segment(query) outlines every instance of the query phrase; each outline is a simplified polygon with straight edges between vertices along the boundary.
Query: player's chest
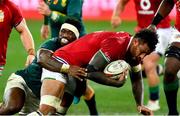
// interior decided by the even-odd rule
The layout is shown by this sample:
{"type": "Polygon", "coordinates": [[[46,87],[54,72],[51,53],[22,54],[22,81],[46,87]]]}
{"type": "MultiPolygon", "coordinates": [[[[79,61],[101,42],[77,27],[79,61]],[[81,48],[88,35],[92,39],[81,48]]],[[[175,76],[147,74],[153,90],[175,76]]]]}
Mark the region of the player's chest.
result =
{"type": "Polygon", "coordinates": [[[152,9],[157,9],[157,8],[161,2],[163,0],[134,0],[135,4],[138,10],[139,9],[147,10],[152,9]]]}
{"type": "Polygon", "coordinates": [[[6,27],[11,24],[12,17],[12,13],[11,13],[9,8],[6,6],[0,6],[0,29],[4,28],[5,27],[6,27]]]}

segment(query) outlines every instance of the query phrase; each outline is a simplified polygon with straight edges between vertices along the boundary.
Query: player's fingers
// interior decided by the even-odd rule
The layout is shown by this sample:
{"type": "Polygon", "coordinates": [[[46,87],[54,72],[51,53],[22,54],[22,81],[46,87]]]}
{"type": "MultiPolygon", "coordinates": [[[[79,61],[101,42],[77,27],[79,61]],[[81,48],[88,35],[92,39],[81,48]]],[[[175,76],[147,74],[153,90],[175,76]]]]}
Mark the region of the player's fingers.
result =
{"type": "Polygon", "coordinates": [[[81,81],[83,81],[83,79],[78,76],[73,76],[76,78],[81,81]]]}
{"type": "Polygon", "coordinates": [[[86,77],[87,75],[87,73],[83,70],[78,70],[77,74],[81,76],[86,77]]]}

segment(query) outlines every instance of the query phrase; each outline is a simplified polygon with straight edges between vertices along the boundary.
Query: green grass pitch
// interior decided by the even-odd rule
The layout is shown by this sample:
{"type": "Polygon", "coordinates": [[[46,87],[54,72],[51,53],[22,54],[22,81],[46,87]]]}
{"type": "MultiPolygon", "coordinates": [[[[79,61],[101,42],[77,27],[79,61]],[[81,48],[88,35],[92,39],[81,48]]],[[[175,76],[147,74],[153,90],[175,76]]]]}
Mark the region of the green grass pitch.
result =
{"type": "MultiPolygon", "coordinates": [[[[90,84],[94,89],[96,93],[96,101],[98,110],[100,115],[139,115],[136,111],[135,102],[132,94],[130,80],[128,79],[126,83],[123,87],[119,88],[116,88],[104,86],[90,81],[90,84]]],[[[0,77],[0,101],[2,101],[3,97],[3,92],[5,87],[6,81],[10,74],[18,69],[20,69],[24,68],[27,53],[25,51],[21,43],[19,36],[17,32],[13,30],[9,40],[8,46],[7,59],[7,63],[2,77],[0,77]]],[[[90,32],[103,30],[116,31],[126,31],[132,33],[130,34],[134,34],[134,28],[136,24],[135,22],[123,22],[121,26],[118,29],[114,30],[111,27],[110,22],[106,21],[86,21],[85,24],[88,33],[90,32]]],[[[40,30],[42,22],[43,21],[32,21],[28,20],[27,23],[32,34],[36,45],[36,50],[43,41],[40,37],[40,30]]],[[[89,113],[85,103],[82,98],[81,99],[80,103],[76,105],[74,104],[71,106],[67,114],[70,115],[88,115],[89,113]]],[[[160,89],[160,101],[161,109],[158,111],[154,112],[155,115],[166,115],[167,113],[167,107],[164,95],[162,81],[162,77],[159,78],[161,78],[160,89]]],[[[144,79],[145,90],[145,94],[144,101],[146,105],[148,98],[148,90],[147,81],[148,80],[144,79]]],[[[178,98],[178,103],[180,103],[180,93],[179,91],[178,98]]],[[[180,112],[180,104],[177,105],[179,105],[179,109],[178,109],[180,112]]],[[[161,60],[160,63],[163,63],[163,60],[161,60]]]]}

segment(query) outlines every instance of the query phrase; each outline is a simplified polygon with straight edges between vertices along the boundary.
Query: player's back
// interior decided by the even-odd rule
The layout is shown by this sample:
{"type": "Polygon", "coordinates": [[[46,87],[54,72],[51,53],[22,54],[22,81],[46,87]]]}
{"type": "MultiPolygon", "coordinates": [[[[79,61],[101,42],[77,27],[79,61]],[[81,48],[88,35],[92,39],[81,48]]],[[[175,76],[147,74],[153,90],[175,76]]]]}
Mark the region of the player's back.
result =
{"type": "Polygon", "coordinates": [[[109,46],[113,48],[109,48],[111,49],[116,49],[116,46],[118,50],[124,46],[125,46],[124,51],[126,51],[127,45],[129,42],[130,35],[128,33],[122,32],[93,32],[95,33],[88,34],[73,42],[68,45],[65,46],[56,51],[54,55],[64,59],[65,60],[70,64],[81,66],[83,66],[87,65],[95,53],[99,50],[103,48],[105,48],[109,46]],[[124,38],[128,38],[127,40],[124,38]]]}

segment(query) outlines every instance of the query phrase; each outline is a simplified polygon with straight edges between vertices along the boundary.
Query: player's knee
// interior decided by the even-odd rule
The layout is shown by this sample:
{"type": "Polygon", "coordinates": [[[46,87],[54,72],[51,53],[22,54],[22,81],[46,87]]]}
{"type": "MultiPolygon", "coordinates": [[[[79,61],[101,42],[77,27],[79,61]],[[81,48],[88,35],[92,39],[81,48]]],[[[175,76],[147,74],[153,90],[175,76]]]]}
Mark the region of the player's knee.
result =
{"type": "Polygon", "coordinates": [[[22,108],[22,106],[14,104],[9,105],[11,104],[5,105],[5,104],[1,106],[1,109],[5,110],[3,111],[7,113],[5,114],[15,114],[19,112],[20,112],[20,111],[22,108]]]}
{"type": "Polygon", "coordinates": [[[56,113],[56,108],[45,104],[41,104],[39,108],[39,111],[42,112],[43,115],[47,115],[48,114],[52,115],[56,113]]]}
{"type": "Polygon", "coordinates": [[[58,109],[59,109],[60,103],[60,98],[59,98],[55,96],[49,95],[45,95],[41,97],[40,105],[39,110],[41,112],[45,115],[50,114],[55,114],[58,109]]]}
{"type": "Polygon", "coordinates": [[[144,68],[145,71],[148,72],[151,70],[156,68],[156,65],[153,61],[149,60],[150,61],[143,62],[144,68]]]}

